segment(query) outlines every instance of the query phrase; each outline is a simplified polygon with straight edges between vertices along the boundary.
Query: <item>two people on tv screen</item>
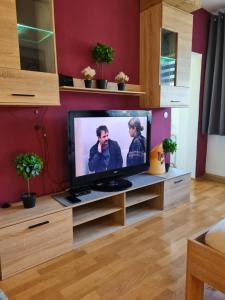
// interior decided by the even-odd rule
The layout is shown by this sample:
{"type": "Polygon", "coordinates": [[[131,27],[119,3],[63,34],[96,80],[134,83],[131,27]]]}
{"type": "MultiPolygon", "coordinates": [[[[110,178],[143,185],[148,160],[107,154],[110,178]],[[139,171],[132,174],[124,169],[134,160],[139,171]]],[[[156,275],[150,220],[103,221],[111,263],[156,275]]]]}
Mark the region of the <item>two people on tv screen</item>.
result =
{"type": "MultiPolygon", "coordinates": [[[[100,125],[96,130],[97,140],[96,144],[91,147],[89,157],[88,165],[91,172],[100,172],[108,170],[113,169],[121,168],[123,164],[123,160],[121,152],[121,148],[117,142],[109,138],[109,129],[104,125],[100,125]]],[[[142,164],[144,163],[146,148],[146,139],[140,132],[144,129],[138,117],[134,117],[129,120],[128,125],[130,137],[134,138],[133,139],[129,147],[126,159],[126,167],[142,164]]]]}

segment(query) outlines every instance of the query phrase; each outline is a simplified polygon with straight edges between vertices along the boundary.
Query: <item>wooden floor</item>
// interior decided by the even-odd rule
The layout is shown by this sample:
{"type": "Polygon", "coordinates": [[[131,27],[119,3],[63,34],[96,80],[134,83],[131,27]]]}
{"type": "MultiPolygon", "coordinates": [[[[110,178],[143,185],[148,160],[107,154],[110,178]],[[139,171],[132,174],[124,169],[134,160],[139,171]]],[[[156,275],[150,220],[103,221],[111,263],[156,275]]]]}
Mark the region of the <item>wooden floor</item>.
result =
{"type": "MultiPolygon", "coordinates": [[[[0,287],[6,294],[10,300],[24,300],[28,299],[37,300],[60,300],[64,299],[83,300],[146,300],[168,300],[173,299],[180,300],[184,299],[185,290],[186,244],[187,238],[213,224],[225,216],[225,184],[206,181],[193,181],[192,188],[191,203],[181,205],[162,213],[162,215],[129,227],[84,246],[65,255],[15,276],[0,283],[0,287]]],[[[209,291],[207,299],[225,299],[225,297],[209,291]]]]}

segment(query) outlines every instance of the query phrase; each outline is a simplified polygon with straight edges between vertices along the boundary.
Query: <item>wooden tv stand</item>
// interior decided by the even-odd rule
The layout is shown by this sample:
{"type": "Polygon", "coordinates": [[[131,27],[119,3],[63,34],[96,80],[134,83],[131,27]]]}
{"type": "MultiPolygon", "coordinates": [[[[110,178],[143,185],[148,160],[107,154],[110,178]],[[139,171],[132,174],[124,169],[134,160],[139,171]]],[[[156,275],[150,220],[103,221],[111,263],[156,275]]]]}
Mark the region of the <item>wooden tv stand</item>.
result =
{"type": "Polygon", "coordinates": [[[128,178],[132,183],[132,187],[124,191],[116,192],[101,192],[93,191],[89,194],[79,197],[82,201],[76,204],[72,204],[66,200],[66,194],[63,193],[53,196],[57,198],[58,202],[50,196],[39,197],[36,207],[31,209],[24,209],[21,203],[16,203],[7,209],[0,208],[1,221],[0,222],[0,262],[1,278],[4,279],[33,266],[69,251],[83,244],[142,220],[158,215],[165,209],[184,201],[189,201],[189,192],[190,174],[175,170],[171,170],[170,173],[166,174],[167,178],[160,176],[152,176],[145,174],[134,175],[128,178]]]}

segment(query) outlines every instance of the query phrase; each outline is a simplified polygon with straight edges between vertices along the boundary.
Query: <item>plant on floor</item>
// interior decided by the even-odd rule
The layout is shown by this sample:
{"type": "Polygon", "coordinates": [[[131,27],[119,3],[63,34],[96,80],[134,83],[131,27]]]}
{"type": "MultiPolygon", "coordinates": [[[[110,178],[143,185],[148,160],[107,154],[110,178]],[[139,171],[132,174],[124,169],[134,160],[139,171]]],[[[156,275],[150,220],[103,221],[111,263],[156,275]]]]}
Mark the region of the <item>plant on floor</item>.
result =
{"type": "Polygon", "coordinates": [[[106,88],[107,86],[107,80],[103,79],[103,65],[112,63],[112,62],[114,58],[115,50],[111,47],[105,44],[97,43],[97,44],[92,50],[92,55],[97,65],[98,63],[99,67],[100,75],[99,73],[100,78],[96,81],[98,89],[99,88],[106,88]]]}
{"type": "Polygon", "coordinates": [[[35,206],[36,194],[37,193],[32,193],[30,190],[30,179],[33,177],[38,176],[43,168],[43,162],[41,158],[37,154],[33,153],[22,153],[18,155],[17,156],[15,160],[16,169],[19,175],[22,176],[25,181],[27,181],[27,188],[28,192],[22,194],[22,198],[24,205],[25,208],[30,208],[35,206]]]}
{"type": "MultiPolygon", "coordinates": [[[[163,148],[165,155],[166,158],[169,153],[173,154],[175,151],[176,153],[177,147],[177,143],[170,138],[167,138],[163,140],[163,148]]],[[[170,164],[168,162],[164,165],[166,166],[166,171],[168,172],[170,164]]]]}

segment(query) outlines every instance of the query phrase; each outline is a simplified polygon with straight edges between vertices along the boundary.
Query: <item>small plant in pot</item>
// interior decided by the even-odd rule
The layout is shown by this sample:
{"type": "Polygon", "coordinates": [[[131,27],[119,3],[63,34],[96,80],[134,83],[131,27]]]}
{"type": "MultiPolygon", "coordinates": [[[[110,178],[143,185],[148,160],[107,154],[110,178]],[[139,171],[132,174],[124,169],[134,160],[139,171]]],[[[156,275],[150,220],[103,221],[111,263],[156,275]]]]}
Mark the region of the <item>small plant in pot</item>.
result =
{"type": "Polygon", "coordinates": [[[118,87],[118,90],[125,90],[125,83],[129,81],[129,77],[123,72],[119,72],[116,76],[115,79],[117,83],[118,87]]]}
{"type": "Polygon", "coordinates": [[[169,153],[174,154],[172,153],[176,152],[177,148],[177,143],[175,142],[170,138],[167,138],[163,140],[163,148],[165,155],[166,161],[165,165],[166,171],[167,172],[169,171],[170,163],[168,163],[168,155],[169,153]]]}
{"type": "Polygon", "coordinates": [[[95,70],[93,69],[89,66],[87,67],[80,72],[83,74],[83,75],[85,79],[84,78],[85,87],[87,88],[91,88],[92,86],[92,80],[93,78],[96,74],[95,70]]]}
{"type": "Polygon", "coordinates": [[[16,157],[15,162],[17,172],[23,177],[23,179],[27,181],[27,188],[28,192],[22,194],[21,198],[23,202],[24,206],[24,208],[31,208],[35,206],[36,198],[36,193],[30,192],[30,179],[33,177],[38,176],[43,168],[43,162],[42,160],[37,154],[33,153],[21,153],[16,157]]]}
{"type": "Polygon", "coordinates": [[[104,79],[103,72],[103,68],[104,64],[109,64],[113,62],[115,50],[111,47],[107,45],[99,43],[97,43],[97,44],[92,50],[92,55],[97,65],[98,63],[99,67],[99,77],[96,81],[97,88],[104,89],[108,88],[107,87],[107,80],[104,79]]]}

